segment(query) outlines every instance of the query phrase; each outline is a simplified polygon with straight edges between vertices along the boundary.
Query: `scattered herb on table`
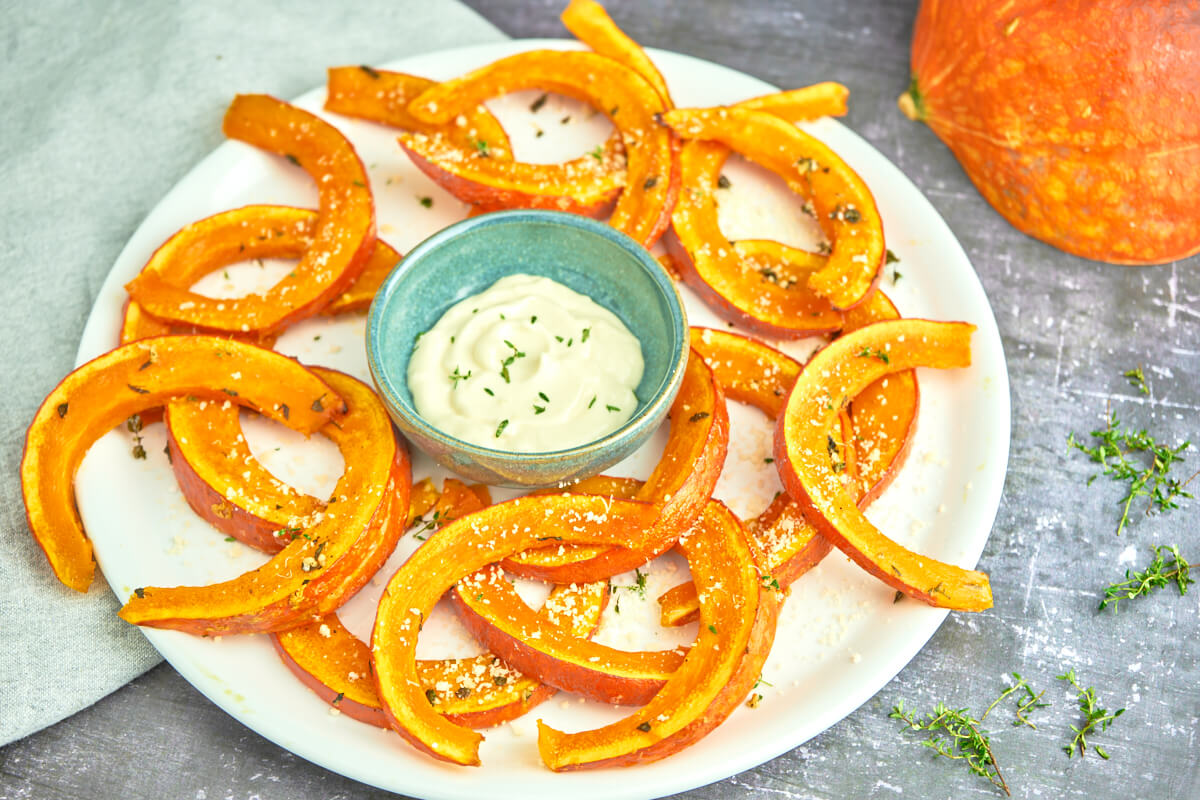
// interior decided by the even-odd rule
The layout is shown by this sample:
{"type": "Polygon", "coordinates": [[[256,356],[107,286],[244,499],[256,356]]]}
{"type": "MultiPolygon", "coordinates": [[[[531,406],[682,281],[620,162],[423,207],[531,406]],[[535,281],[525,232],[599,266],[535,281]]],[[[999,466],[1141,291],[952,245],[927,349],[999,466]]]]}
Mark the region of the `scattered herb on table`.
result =
{"type": "Polygon", "coordinates": [[[1161,444],[1144,429],[1133,431],[1124,430],[1115,413],[1110,411],[1106,428],[1091,431],[1090,435],[1099,442],[1093,448],[1077,441],[1073,433],[1068,435],[1068,446],[1081,451],[1103,467],[1102,472],[1092,476],[1087,481],[1089,486],[1099,474],[1108,475],[1113,481],[1128,482],[1128,489],[1122,500],[1122,514],[1116,531],[1119,536],[1128,522],[1129,514],[1134,498],[1149,497],[1146,514],[1178,508],[1177,498],[1192,498],[1185,488],[1198,472],[1184,481],[1167,476],[1174,463],[1183,461],[1181,453],[1190,447],[1190,442],[1186,441],[1174,448],[1161,444]]]}
{"type": "Polygon", "coordinates": [[[1142,367],[1139,366],[1138,368],[1129,370],[1123,373],[1123,377],[1127,378],[1131,386],[1138,389],[1144,395],[1150,395],[1150,391],[1145,379],[1142,367]]]}
{"type": "Polygon", "coordinates": [[[1103,599],[1099,605],[1100,611],[1111,605],[1116,611],[1121,600],[1132,599],[1149,594],[1156,589],[1167,587],[1172,581],[1176,583],[1180,596],[1186,595],[1188,586],[1196,581],[1190,577],[1190,564],[1179,552],[1176,545],[1153,547],[1154,557],[1146,569],[1140,572],[1125,571],[1125,580],[1111,585],[1105,589],[1103,599]],[[1166,560],[1169,553],[1170,561],[1166,560]]]}
{"type": "Polygon", "coordinates": [[[1012,723],[1014,726],[1025,725],[1034,729],[1038,727],[1028,719],[1030,714],[1040,708],[1046,707],[1050,704],[1042,701],[1045,691],[1035,693],[1032,687],[1020,674],[1013,672],[1012,676],[1014,683],[1003,691],[988,707],[980,719],[985,719],[996,706],[1008,697],[1018,692],[1025,693],[1018,700],[1016,716],[1012,723]]]}
{"type": "MultiPolygon", "coordinates": [[[[1076,690],[1080,711],[1084,714],[1083,727],[1070,726],[1075,733],[1071,742],[1062,747],[1070,758],[1077,749],[1081,757],[1085,756],[1088,746],[1087,735],[1106,730],[1126,709],[1122,708],[1110,713],[1108,709],[1100,708],[1093,687],[1083,688],[1079,685],[1073,668],[1055,678],[1069,683],[1076,690]]],[[[1103,748],[1093,744],[1092,749],[1105,760],[1110,757],[1103,748]]]]}
{"type": "Polygon", "coordinates": [[[910,730],[926,732],[928,736],[921,745],[932,749],[939,756],[954,760],[963,760],[972,773],[988,779],[995,786],[1011,797],[1011,793],[992,751],[988,734],[980,728],[980,720],[975,719],[966,708],[952,709],[940,702],[922,718],[917,713],[906,710],[902,700],[894,706],[889,716],[904,722],[910,730]]]}

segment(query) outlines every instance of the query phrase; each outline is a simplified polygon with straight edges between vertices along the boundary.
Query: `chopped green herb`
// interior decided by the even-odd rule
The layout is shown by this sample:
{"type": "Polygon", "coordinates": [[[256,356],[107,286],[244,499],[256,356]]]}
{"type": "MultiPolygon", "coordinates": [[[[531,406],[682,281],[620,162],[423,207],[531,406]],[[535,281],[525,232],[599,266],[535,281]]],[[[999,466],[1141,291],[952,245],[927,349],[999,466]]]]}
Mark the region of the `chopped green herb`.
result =
{"type": "Polygon", "coordinates": [[[601,146],[597,145],[593,150],[588,153],[591,156],[598,162],[603,162],[603,151],[601,146]]]}
{"type": "Polygon", "coordinates": [[[538,391],[538,397],[543,400],[543,401],[548,403],[549,399],[547,395],[543,392],[538,391]]]}
{"type": "Polygon", "coordinates": [[[1142,368],[1140,367],[1127,371],[1123,373],[1123,377],[1127,378],[1131,386],[1138,389],[1144,395],[1150,395],[1150,390],[1146,382],[1142,368]]]}
{"type": "Polygon", "coordinates": [[[534,408],[535,415],[539,415],[545,412],[545,407],[543,406],[533,405],[533,410],[534,408]]]}
{"type": "Polygon", "coordinates": [[[465,374],[460,373],[458,366],[456,366],[453,373],[448,376],[452,383],[452,390],[456,389],[459,381],[465,380],[470,378],[473,372],[470,370],[465,374]]]}
{"type": "Polygon", "coordinates": [[[586,342],[590,335],[590,327],[583,329],[581,339],[581,343],[586,342]]]}
{"type": "Polygon", "coordinates": [[[430,196],[421,196],[417,199],[421,205],[426,208],[432,208],[433,204],[433,198],[430,196]]]}
{"type": "Polygon", "coordinates": [[[489,395],[490,396],[494,396],[494,392],[490,388],[484,387],[483,391],[489,395]]]}
{"type": "Polygon", "coordinates": [[[537,316],[536,315],[532,316],[531,315],[530,324],[535,324],[537,320],[537,316]]]}
{"type": "Polygon", "coordinates": [[[606,404],[607,410],[611,412],[618,412],[621,410],[620,408],[610,404],[606,404]]]}
{"type": "Polygon", "coordinates": [[[235,537],[231,536],[227,536],[224,540],[231,543],[236,541],[235,537]]]}
{"type": "Polygon", "coordinates": [[[1119,536],[1127,523],[1134,498],[1149,497],[1146,513],[1162,513],[1179,507],[1176,498],[1192,498],[1185,488],[1198,473],[1194,474],[1184,482],[1167,476],[1175,462],[1183,462],[1181,453],[1190,447],[1190,442],[1186,441],[1174,448],[1160,444],[1146,430],[1124,431],[1115,414],[1110,412],[1105,430],[1092,430],[1090,435],[1099,442],[1094,448],[1079,443],[1072,432],[1068,437],[1068,446],[1084,453],[1094,462],[1102,465],[1102,472],[1089,477],[1087,484],[1091,484],[1099,474],[1108,475],[1113,481],[1128,482],[1128,488],[1124,497],[1118,502],[1122,503],[1122,514],[1116,530],[1119,536]],[[1149,463],[1145,464],[1140,454],[1149,455],[1149,463]]]}
{"type": "Polygon", "coordinates": [[[1172,581],[1176,583],[1180,596],[1186,595],[1188,585],[1196,582],[1190,576],[1190,564],[1179,552],[1176,545],[1152,547],[1154,557],[1146,569],[1140,572],[1125,571],[1125,580],[1111,585],[1104,590],[1104,598],[1099,605],[1100,611],[1111,605],[1116,611],[1121,600],[1132,599],[1149,594],[1156,589],[1167,587],[1172,581]],[[1168,562],[1165,554],[1171,555],[1168,562]]]}
{"type": "Polygon", "coordinates": [[[865,347],[855,355],[861,358],[875,358],[886,364],[890,363],[890,359],[888,355],[885,351],[875,348],[865,347]]]}
{"type": "Polygon", "coordinates": [[[903,721],[909,730],[928,732],[928,737],[920,744],[933,750],[939,756],[954,760],[963,760],[973,774],[986,778],[995,786],[1011,797],[1011,793],[995,759],[988,734],[980,728],[980,721],[974,718],[967,708],[951,709],[941,702],[921,719],[915,712],[906,711],[902,700],[894,706],[888,717],[903,721]],[[949,740],[944,739],[940,734],[944,734],[949,740]]]}
{"type": "MultiPolygon", "coordinates": [[[[1075,734],[1070,743],[1062,747],[1070,758],[1077,750],[1081,758],[1085,756],[1088,745],[1087,734],[1104,731],[1126,710],[1122,708],[1110,713],[1108,709],[1100,708],[1093,687],[1083,689],[1077,681],[1074,668],[1055,678],[1069,683],[1076,691],[1080,710],[1084,716],[1082,728],[1073,725],[1069,726],[1075,734]]],[[[1092,745],[1092,749],[1105,760],[1109,758],[1107,752],[1099,745],[1092,745]]]]}
{"type": "Polygon", "coordinates": [[[531,112],[536,113],[544,106],[548,99],[548,94],[543,93],[529,107],[531,112]]]}
{"type": "Polygon", "coordinates": [[[899,262],[900,260],[895,254],[894,252],[889,249],[885,249],[885,264],[890,264],[899,262]]]}
{"type": "Polygon", "coordinates": [[[490,157],[489,144],[484,140],[481,139],[474,142],[474,146],[477,151],[478,156],[482,158],[486,158],[490,157]]]}
{"type": "Polygon", "coordinates": [[[709,631],[714,634],[717,634],[717,629],[715,625],[714,624],[710,624],[707,626],[709,631]]]}
{"type": "Polygon", "coordinates": [[[507,426],[509,422],[509,419],[504,419],[498,424],[495,434],[495,438],[499,438],[504,430],[507,426]]]}
{"type": "Polygon", "coordinates": [[[597,399],[597,395],[594,395],[586,408],[591,409],[595,403],[597,399]]]}

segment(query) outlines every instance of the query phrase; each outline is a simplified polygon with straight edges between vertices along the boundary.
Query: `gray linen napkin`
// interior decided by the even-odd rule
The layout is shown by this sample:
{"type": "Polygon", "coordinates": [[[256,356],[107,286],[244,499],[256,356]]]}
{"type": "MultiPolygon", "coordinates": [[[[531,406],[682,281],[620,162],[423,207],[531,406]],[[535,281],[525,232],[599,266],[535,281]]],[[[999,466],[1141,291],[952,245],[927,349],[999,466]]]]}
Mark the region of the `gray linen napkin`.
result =
{"type": "Polygon", "coordinates": [[[27,530],[18,475],[25,428],[44,396],[72,368],[81,331],[98,290],[122,246],[153,206],[194,164],[221,142],[220,120],[235,92],[267,92],[286,99],[323,83],[327,66],[381,62],[428,51],[502,39],[497,29],[453,0],[358,0],[350,4],[319,2],[265,2],[151,3],[125,0],[107,3],[17,3],[6,6],[0,73],[0,343],[0,581],[0,745],[25,736],[91,704],[157,663],[160,658],[137,630],[116,618],[116,600],[100,577],[85,596],[61,586],[27,530]]]}

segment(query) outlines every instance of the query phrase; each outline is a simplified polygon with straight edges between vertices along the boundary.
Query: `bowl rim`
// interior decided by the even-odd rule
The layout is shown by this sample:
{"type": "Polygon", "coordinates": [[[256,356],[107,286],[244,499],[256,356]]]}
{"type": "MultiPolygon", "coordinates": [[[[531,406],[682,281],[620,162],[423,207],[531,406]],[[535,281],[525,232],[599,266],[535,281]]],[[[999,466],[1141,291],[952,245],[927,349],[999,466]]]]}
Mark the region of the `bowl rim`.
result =
{"type": "Polygon", "coordinates": [[[511,209],[481,214],[458,221],[432,234],[410,250],[381,284],[369,309],[365,336],[367,361],[372,380],[385,405],[405,431],[441,442],[458,452],[486,462],[500,460],[531,465],[608,449],[637,436],[651,421],[661,419],[682,383],[690,346],[690,337],[687,313],[677,287],[665,269],[640,243],[604,222],[573,213],[541,209],[511,209]],[[659,290],[666,302],[671,320],[671,336],[680,342],[672,351],[665,378],[650,399],[618,429],[600,438],[568,448],[550,451],[524,452],[489,448],[459,439],[432,425],[413,408],[409,410],[393,390],[382,363],[379,331],[384,318],[382,310],[405,277],[425,256],[452,241],[475,230],[495,225],[522,224],[531,222],[563,225],[606,238],[630,254],[659,290]]]}

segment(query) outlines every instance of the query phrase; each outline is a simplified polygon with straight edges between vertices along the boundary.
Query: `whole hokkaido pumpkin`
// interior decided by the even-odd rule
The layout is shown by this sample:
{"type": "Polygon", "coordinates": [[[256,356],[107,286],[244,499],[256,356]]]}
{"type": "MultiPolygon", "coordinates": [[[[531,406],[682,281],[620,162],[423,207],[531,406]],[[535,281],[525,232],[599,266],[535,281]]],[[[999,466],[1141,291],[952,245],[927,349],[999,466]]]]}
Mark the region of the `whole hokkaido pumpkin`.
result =
{"type": "Polygon", "coordinates": [[[910,89],[900,97],[900,108],[911,118],[924,121],[949,146],[983,196],[1017,228],[1063,250],[1087,258],[1122,264],[1155,264],[1184,258],[1200,251],[1200,0],[923,0],[917,14],[912,47],[910,89]]]}

